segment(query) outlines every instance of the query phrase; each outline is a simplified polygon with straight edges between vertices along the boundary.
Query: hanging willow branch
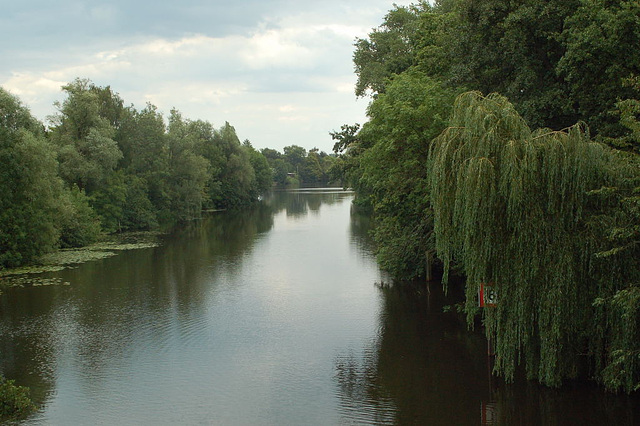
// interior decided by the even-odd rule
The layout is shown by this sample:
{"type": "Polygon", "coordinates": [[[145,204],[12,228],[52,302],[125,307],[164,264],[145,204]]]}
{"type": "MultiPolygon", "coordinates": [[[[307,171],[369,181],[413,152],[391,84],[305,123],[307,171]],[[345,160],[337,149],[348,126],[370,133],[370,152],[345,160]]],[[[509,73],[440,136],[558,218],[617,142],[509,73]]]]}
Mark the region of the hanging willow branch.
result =
{"type": "MultiPolygon", "coordinates": [[[[432,144],[428,163],[437,250],[447,272],[454,262],[467,276],[466,309],[470,326],[478,311],[476,294],[479,283],[493,283],[498,293],[498,307],[484,311],[484,322],[488,338],[495,342],[496,358],[495,371],[509,380],[513,379],[517,364],[524,363],[528,376],[548,385],[559,385],[562,379],[576,376],[582,366],[579,355],[594,347],[590,341],[594,329],[608,327],[595,320],[594,300],[604,291],[612,292],[612,287],[594,282],[594,254],[601,246],[593,227],[587,226],[596,215],[588,202],[588,192],[610,185],[612,180],[609,151],[600,144],[591,142],[586,126],[581,123],[559,132],[547,130],[532,131],[505,97],[495,94],[484,97],[475,91],[458,97],[448,128],[432,144]]],[[[606,353],[592,354],[594,358],[606,358],[606,353]]],[[[599,351],[607,351],[602,344],[599,351]]]]}

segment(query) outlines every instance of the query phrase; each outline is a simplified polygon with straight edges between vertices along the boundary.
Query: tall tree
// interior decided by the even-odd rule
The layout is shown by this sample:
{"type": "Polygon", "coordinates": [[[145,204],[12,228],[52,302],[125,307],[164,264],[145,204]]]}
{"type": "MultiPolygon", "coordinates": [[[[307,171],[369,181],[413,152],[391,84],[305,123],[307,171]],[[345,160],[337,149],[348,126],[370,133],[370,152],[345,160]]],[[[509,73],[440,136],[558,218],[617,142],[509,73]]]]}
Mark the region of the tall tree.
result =
{"type": "Polygon", "coordinates": [[[33,260],[41,254],[55,247],[60,233],[58,222],[59,205],[57,199],[61,192],[61,182],[57,175],[58,164],[55,157],[55,151],[45,138],[43,126],[32,116],[27,108],[14,96],[0,87],[0,165],[0,244],[0,268],[16,266],[33,260]]]}
{"type": "MultiPolygon", "coordinates": [[[[115,130],[108,118],[101,115],[101,111],[107,112],[111,116],[115,113],[109,108],[105,108],[105,92],[111,93],[109,89],[102,89],[96,86],[88,80],[78,79],[62,88],[68,97],[61,103],[56,103],[59,111],[58,115],[54,117],[54,127],[52,131],[52,139],[59,148],[59,156],[61,175],[70,187],[74,184],[83,189],[89,194],[101,186],[116,167],[123,154],[114,140],[115,130]]],[[[117,99],[112,102],[118,104],[117,99]]]]}
{"type": "Polygon", "coordinates": [[[251,144],[249,140],[245,140],[243,143],[243,147],[249,155],[249,160],[255,174],[255,180],[251,192],[253,197],[256,197],[267,192],[273,186],[273,174],[270,166],[267,160],[263,154],[255,149],[251,144]]]}
{"type": "MultiPolygon", "coordinates": [[[[623,167],[618,154],[592,141],[581,123],[564,131],[532,130],[504,97],[495,94],[487,97],[471,92],[458,97],[451,119],[450,127],[435,140],[430,157],[431,197],[434,208],[437,253],[445,261],[445,271],[455,261],[467,276],[466,311],[471,324],[477,311],[476,296],[480,283],[492,284],[498,293],[497,308],[483,310],[487,336],[495,343],[497,372],[512,380],[520,360],[525,364],[528,377],[554,386],[585,371],[581,354],[589,353],[596,377],[601,377],[613,360],[607,342],[617,342],[616,329],[605,326],[632,314],[636,324],[640,308],[636,302],[622,304],[629,310],[604,313],[597,307],[599,298],[623,297],[636,294],[634,284],[640,277],[637,249],[627,251],[608,263],[595,261],[607,244],[602,229],[615,233],[614,218],[622,212],[617,208],[610,210],[599,194],[612,192],[608,187],[629,186],[629,177],[638,182],[640,171],[631,167],[623,167]]],[[[640,363],[635,363],[623,374],[630,382],[639,383],[640,363]]],[[[625,348],[636,354],[638,333],[634,328],[625,348]]],[[[614,389],[622,387],[609,379],[606,384],[614,389]]]]}
{"type": "Polygon", "coordinates": [[[168,189],[169,169],[169,147],[164,118],[154,105],[148,104],[140,112],[131,106],[123,110],[117,130],[116,140],[123,154],[119,167],[125,172],[125,200],[122,213],[122,226],[126,229],[135,230],[153,228],[159,223],[171,222],[171,202],[168,189]]]}
{"type": "Polygon", "coordinates": [[[441,83],[416,70],[410,70],[396,77],[387,87],[387,91],[372,102],[368,110],[370,121],[365,123],[358,137],[370,146],[360,157],[360,187],[366,187],[375,213],[376,226],[372,234],[378,243],[378,257],[383,267],[393,273],[398,278],[411,278],[424,274],[428,255],[434,248],[432,233],[433,227],[425,164],[427,160],[431,141],[445,128],[454,97],[454,91],[442,87],[441,83]]]}
{"type": "Polygon", "coordinates": [[[171,209],[174,218],[180,221],[200,218],[205,186],[208,177],[209,161],[195,151],[196,138],[189,130],[189,122],[184,120],[179,112],[173,109],[169,119],[168,143],[169,155],[169,172],[167,189],[171,203],[171,209]]]}
{"type": "Polygon", "coordinates": [[[238,206],[250,202],[255,199],[252,189],[255,184],[256,175],[250,161],[250,156],[247,150],[243,149],[234,127],[227,122],[216,133],[216,142],[222,149],[225,160],[221,173],[221,184],[222,194],[220,206],[225,208],[238,206]]]}
{"type": "Polygon", "coordinates": [[[367,38],[360,38],[356,40],[353,60],[358,78],[355,89],[356,96],[364,96],[368,93],[373,94],[384,93],[387,80],[394,75],[402,73],[415,63],[415,47],[418,25],[418,17],[421,12],[432,9],[425,1],[418,4],[407,7],[396,5],[385,17],[382,25],[371,32],[367,38]]]}
{"type": "Polygon", "coordinates": [[[292,145],[284,147],[283,152],[283,156],[286,161],[293,166],[293,171],[297,173],[304,162],[307,155],[306,149],[300,146],[296,145],[292,145]]]}

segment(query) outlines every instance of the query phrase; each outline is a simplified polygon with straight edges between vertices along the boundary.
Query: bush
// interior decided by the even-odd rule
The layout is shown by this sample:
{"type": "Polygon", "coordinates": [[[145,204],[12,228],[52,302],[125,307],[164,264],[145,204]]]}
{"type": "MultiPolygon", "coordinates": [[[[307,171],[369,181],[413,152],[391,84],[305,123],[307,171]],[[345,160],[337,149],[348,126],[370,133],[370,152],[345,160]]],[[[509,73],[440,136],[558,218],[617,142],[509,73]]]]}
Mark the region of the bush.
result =
{"type": "Polygon", "coordinates": [[[36,406],[31,400],[29,396],[29,389],[22,386],[16,386],[14,380],[7,380],[3,377],[0,376],[0,420],[23,417],[31,413],[36,410],[36,406]]]}
{"type": "Polygon", "coordinates": [[[89,204],[89,200],[86,196],[84,192],[74,185],[71,189],[64,192],[60,205],[60,214],[59,225],[61,229],[60,242],[61,248],[80,247],[94,243],[100,235],[101,229],[100,220],[98,216],[89,204]]]}

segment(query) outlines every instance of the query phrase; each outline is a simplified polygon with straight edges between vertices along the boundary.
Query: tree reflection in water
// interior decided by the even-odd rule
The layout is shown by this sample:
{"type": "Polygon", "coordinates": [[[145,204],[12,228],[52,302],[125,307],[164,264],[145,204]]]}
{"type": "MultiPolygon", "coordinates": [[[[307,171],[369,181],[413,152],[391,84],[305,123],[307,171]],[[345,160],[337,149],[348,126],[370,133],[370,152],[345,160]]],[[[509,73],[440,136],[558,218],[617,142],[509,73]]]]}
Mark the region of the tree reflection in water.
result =
{"type": "Polygon", "coordinates": [[[439,282],[427,283],[406,283],[380,286],[383,303],[378,334],[362,353],[344,353],[335,358],[335,373],[342,416],[346,423],[455,425],[569,425],[601,425],[605,424],[632,425],[640,421],[640,402],[638,395],[630,396],[608,394],[591,383],[568,383],[560,389],[549,389],[521,378],[515,384],[507,384],[491,376],[487,356],[487,344],[481,330],[469,331],[463,319],[453,312],[443,312],[443,306],[458,301],[461,295],[455,295],[455,287],[447,297],[443,293],[439,282]]]}

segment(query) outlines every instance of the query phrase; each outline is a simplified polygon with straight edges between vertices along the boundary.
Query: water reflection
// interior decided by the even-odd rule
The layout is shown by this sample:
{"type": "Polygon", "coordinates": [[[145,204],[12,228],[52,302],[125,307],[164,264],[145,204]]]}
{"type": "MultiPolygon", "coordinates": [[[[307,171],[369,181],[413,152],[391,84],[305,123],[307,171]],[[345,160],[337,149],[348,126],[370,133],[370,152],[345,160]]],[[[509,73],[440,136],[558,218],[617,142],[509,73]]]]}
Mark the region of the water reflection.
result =
{"type": "Polygon", "coordinates": [[[578,385],[558,392],[531,385],[509,386],[491,381],[486,362],[486,344],[480,332],[469,332],[456,315],[441,308],[460,299],[455,286],[446,298],[437,283],[390,286],[390,279],[378,270],[373,257],[369,217],[350,213],[351,192],[317,190],[275,193],[253,210],[212,214],[167,236],[161,247],[132,251],[53,274],[72,285],[13,289],[0,296],[0,371],[28,387],[43,410],[24,424],[476,424],[571,424],[572,419],[584,424],[631,424],[637,419],[638,399],[604,394],[597,388],[578,385]]]}
{"type": "Polygon", "coordinates": [[[0,296],[0,371],[32,389],[32,395],[43,410],[25,424],[115,423],[146,424],[189,423],[254,424],[261,419],[268,423],[335,424],[332,366],[336,348],[356,344],[374,328],[378,297],[370,285],[379,277],[374,262],[361,262],[352,252],[348,231],[350,194],[342,191],[272,195],[258,208],[241,212],[214,213],[168,236],[161,247],[133,251],[53,274],[72,285],[40,288],[15,288],[0,296]]]}
{"type": "Polygon", "coordinates": [[[310,189],[304,189],[284,191],[274,191],[265,198],[265,204],[271,208],[274,214],[276,214],[285,209],[287,217],[299,218],[303,218],[310,212],[315,215],[319,214],[322,204],[330,206],[337,203],[342,203],[346,200],[351,200],[353,194],[349,191],[345,191],[338,188],[314,188],[310,189]]]}
{"type": "MultiPolygon", "coordinates": [[[[339,357],[336,363],[337,376],[346,407],[359,406],[380,406],[373,417],[366,420],[371,423],[424,424],[477,424],[480,403],[489,398],[490,389],[483,350],[485,344],[481,335],[477,333],[467,333],[454,314],[445,314],[442,310],[445,299],[438,285],[427,286],[418,284],[405,286],[382,286],[383,301],[378,339],[375,349],[365,352],[359,360],[351,354],[339,357]],[[349,402],[355,399],[356,404],[349,402]]],[[[358,411],[361,416],[368,411],[358,411]]]]}
{"type": "Polygon", "coordinates": [[[506,384],[492,376],[485,338],[479,331],[469,331],[458,315],[443,312],[443,305],[458,301],[462,297],[454,291],[445,297],[439,283],[404,283],[400,286],[380,286],[383,301],[378,334],[371,344],[360,353],[346,352],[339,355],[335,362],[335,375],[339,390],[340,410],[345,423],[370,424],[495,425],[635,425],[640,421],[640,395],[629,396],[609,394],[593,384],[581,382],[568,383],[560,389],[550,389],[522,379],[514,384],[506,384]]]}

